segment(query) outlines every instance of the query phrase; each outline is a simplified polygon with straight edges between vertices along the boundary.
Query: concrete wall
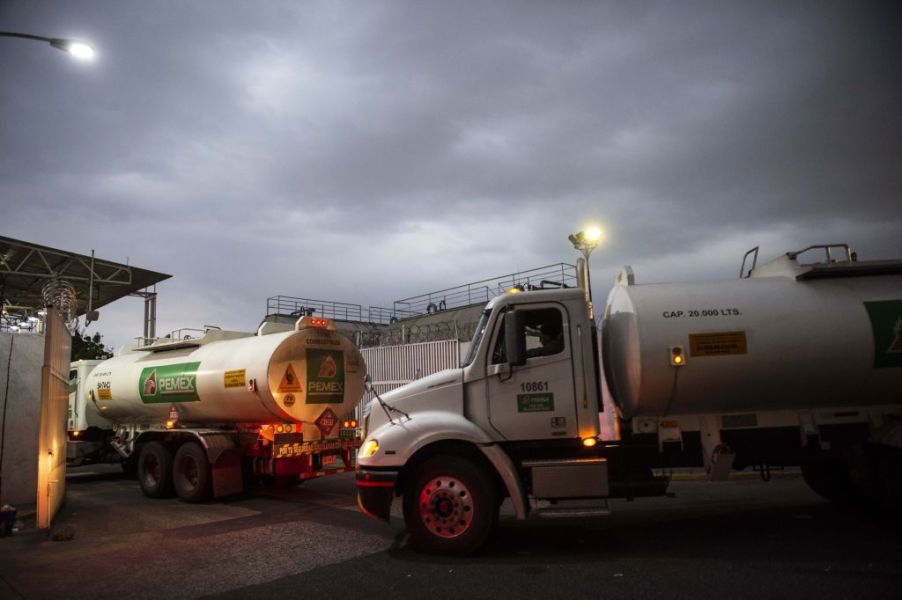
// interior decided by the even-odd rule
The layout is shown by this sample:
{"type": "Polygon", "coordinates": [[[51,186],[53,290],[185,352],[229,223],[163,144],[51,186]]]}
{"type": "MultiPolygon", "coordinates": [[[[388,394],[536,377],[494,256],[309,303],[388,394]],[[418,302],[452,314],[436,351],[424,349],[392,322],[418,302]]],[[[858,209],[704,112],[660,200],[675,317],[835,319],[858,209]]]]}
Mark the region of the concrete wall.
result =
{"type": "Polygon", "coordinates": [[[36,503],[37,476],[38,436],[41,393],[41,374],[44,357],[45,337],[38,335],[5,333],[0,333],[0,436],[0,445],[2,449],[2,462],[0,468],[0,503],[18,506],[36,503]]]}

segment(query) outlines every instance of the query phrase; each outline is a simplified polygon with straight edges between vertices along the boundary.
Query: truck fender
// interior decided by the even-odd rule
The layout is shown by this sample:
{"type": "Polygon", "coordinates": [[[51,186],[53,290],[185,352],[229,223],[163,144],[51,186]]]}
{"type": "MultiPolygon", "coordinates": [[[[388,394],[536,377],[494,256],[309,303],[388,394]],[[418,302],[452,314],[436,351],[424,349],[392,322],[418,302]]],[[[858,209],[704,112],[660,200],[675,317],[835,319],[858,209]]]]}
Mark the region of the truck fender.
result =
{"type": "Polygon", "coordinates": [[[495,444],[493,440],[479,427],[458,413],[442,411],[426,411],[414,414],[410,419],[395,419],[392,423],[387,423],[368,433],[367,437],[377,439],[380,447],[377,456],[358,460],[361,467],[404,467],[420,449],[435,443],[447,441],[457,441],[468,442],[479,448],[495,469],[504,484],[513,503],[518,520],[526,518],[526,496],[513,462],[503,449],[495,444]]]}
{"type": "Polygon", "coordinates": [[[499,445],[490,445],[488,446],[478,446],[497,471],[503,482],[510,496],[518,520],[526,520],[527,512],[527,503],[521,480],[512,461],[506,452],[499,445]]]}

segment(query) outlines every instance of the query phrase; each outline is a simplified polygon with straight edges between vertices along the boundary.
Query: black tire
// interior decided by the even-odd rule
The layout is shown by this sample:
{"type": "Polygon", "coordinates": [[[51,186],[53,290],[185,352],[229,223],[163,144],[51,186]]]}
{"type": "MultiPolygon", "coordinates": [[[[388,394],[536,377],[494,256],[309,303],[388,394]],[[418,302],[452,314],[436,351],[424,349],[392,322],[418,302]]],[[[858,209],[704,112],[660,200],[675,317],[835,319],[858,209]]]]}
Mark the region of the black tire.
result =
{"type": "Polygon", "coordinates": [[[211,479],[212,471],[205,450],[198,444],[194,442],[186,442],[180,447],[175,456],[173,467],[173,484],[177,495],[183,502],[196,503],[207,500],[211,494],[211,479]]]}
{"type": "Polygon", "coordinates": [[[466,459],[448,456],[437,456],[426,461],[418,467],[405,491],[404,498],[404,516],[412,547],[420,551],[453,555],[465,555],[476,551],[486,540],[496,525],[498,510],[497,494],[493,482],[484,470],[466,459]]]}
{"type": "Polygon", "coordinates": [[[137,471],[139,483],[144,494],[152,498],[161,498],[171,496],[172,492],[172,466],[173,460],[172,455],[168,448],[160,442],[152,441],[144,445],[139,454],[137,471]]]}
{"type": "Polygon", "coordinates": [[[849,468],[846,462],[838,459],[812,460],[802,463],[801,468],[802,476],[812,491],[826,499],[839,504],[847,504],[858,499],[860,495],[860,491],[852,481],[849,468]]]}

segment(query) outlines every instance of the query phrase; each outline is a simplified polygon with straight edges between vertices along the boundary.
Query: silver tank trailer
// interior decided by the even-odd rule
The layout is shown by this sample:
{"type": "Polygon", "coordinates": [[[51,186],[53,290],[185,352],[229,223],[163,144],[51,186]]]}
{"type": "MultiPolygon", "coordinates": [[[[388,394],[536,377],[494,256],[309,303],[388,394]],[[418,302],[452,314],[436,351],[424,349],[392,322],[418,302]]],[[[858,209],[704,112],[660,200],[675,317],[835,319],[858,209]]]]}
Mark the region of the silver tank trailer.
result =
{"type": "Polygon", "coordinates": [[[130,351],[101,363],[91,373],[86,387],[87,401],[106,419],[116,424],[164,423],[175,409],[180,424],[205,425],[232,423],[314,423],[330,407],[340,419],[351,415],[363,393],[363,383],[366,372],[363,358],[354,344],[336,331],[312,326],[296,331],[251,336],[232,332],[208,331],[202,338],[159,344],[130,351]]]}
{"type": "Polygon", "coordinates": [[[902,261],[853,262],[851,253],[846,261],[800,266],[793,252],[752,271],[750,277],[730,281],[635,285],[628,266],[618,274],[604,310],[603,334],[606,381],[624,417],[817,408],[821,407],[889,404],[898,402],[902,381],[902,261]],[[682,366],[674,365],[674,355],[681,355],[682,366]]]}

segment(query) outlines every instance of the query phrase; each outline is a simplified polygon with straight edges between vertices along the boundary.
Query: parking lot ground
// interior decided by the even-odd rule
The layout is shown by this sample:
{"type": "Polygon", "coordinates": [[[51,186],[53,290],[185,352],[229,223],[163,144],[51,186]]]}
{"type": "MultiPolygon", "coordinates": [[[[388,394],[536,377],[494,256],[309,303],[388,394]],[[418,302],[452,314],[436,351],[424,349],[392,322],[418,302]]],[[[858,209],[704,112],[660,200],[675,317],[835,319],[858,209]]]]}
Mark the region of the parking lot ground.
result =
{"type": "Polygon", "coordinates": [[[481,552],[465,559],[421,555],[409,550],[399,513],[389,526],[363,517],[355,506],[353,474],[336,475],[289,489],[261,488],[240,496],[199,505],[144,498],[136,481],[107,466],[73,469],[67,481],[67,501],[53,528],[74,535],[70,541],[50,541],[46,533],[30,529],[0,540],[0,598],[302,598],[306,597],[415,598],[536,598],[548,599],[601,598],[902,598],[902,526],[884,517],[853,510],[839,510],[815,496],[794,472],[777,473],[768,484],[753,475],[722,483],[709,483],[685,474],[671,484],[676,497],[611,502],[612,516],[603,519],[513,521],[505,508],[498,531],[481,552]]]}

